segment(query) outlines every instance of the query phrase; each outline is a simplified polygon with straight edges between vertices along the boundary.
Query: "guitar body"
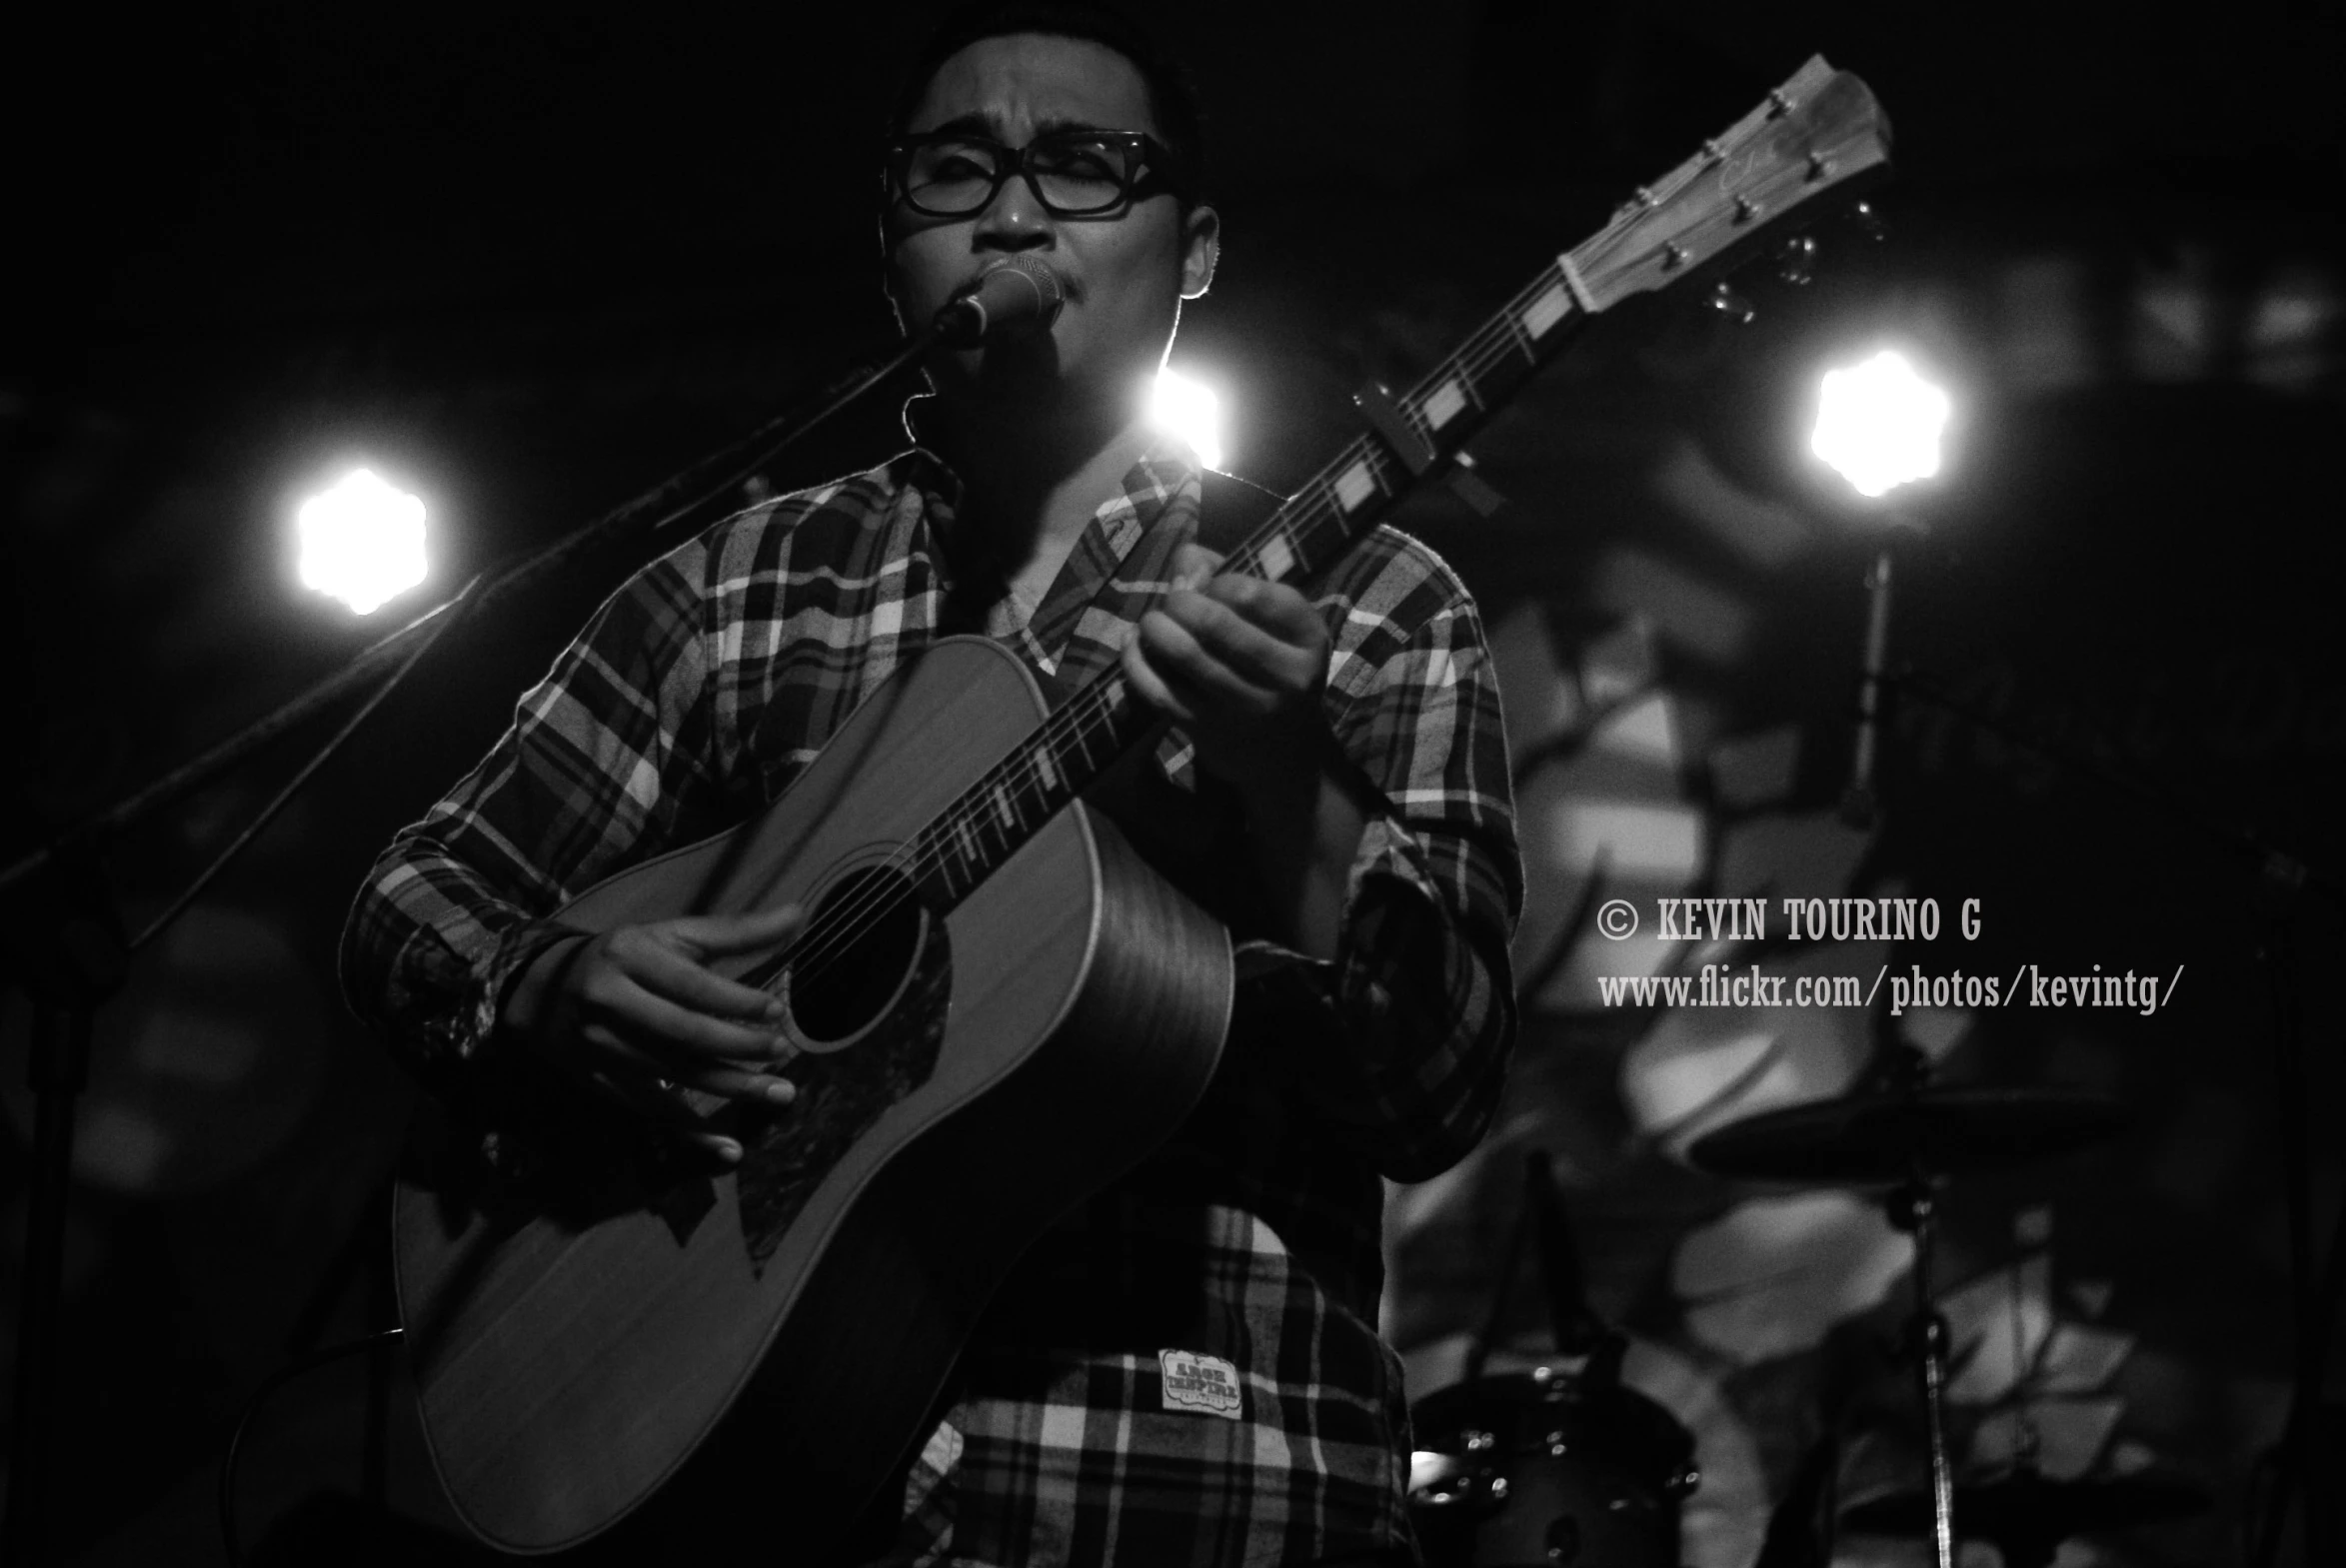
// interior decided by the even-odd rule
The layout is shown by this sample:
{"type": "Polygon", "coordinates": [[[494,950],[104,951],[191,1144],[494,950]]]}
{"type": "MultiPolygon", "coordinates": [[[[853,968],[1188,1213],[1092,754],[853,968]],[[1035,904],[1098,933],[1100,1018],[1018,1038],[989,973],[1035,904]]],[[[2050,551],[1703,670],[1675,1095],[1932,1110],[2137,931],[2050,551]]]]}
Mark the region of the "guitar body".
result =
{"type": "MultiPolygon", "coordinates": [[[[798,1014],[823,1014],[818,1045],[790,1065],[799,1103],[736,1123],[746,1154],[738,1169],[634,1202],[528,1203],[438,1189],[403,1175],[394,1206],[398,1286],[429,1444],[451,1502],[482,1539],[511,1552],[548,1552],[592,1538],[645,1501],[739,1408],[720,1447],[742,1450],[757,1479],[738,1503],[770,1521],[768,1535],[803,1547],[837,1535],[915,1442],[979,1313],[1036,1234],[1170,1136],[1204,1092],[1225,1035],[1233,978],[1221,925],[1155,876],[1111,825],[1079,804],[1057,814],[942,918],[908,898],[856,978],[821,997],[795,974],[776,986],[798,1014]]],[[[893,852],[1046,717],[1034,676],[987,639],[945,639],[872,696],[782,796],[741,829],[646,862],[587,891],[561,917],[585,928],[781,904],[884,906],[893,852]]],[[[757,979],[754,957],[723,966],[757,979]]]]}

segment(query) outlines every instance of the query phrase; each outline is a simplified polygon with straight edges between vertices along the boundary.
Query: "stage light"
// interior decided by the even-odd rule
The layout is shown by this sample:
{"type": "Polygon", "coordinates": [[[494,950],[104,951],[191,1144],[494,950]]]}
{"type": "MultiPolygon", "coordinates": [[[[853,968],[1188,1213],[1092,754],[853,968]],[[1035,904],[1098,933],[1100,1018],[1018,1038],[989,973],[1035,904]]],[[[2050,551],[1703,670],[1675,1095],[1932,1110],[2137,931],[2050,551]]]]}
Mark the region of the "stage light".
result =
{"type": "Polygon", "coordinates": [[[1152,420],[1158,427],[1186,441],[1202,464],[1209,469],[1219,469],[1223,456],[1220,438],[1218,399],[1210,389],[1170,369],[1161,369],[1155,384],[1152,406],[1152,420]]]}
{"type": "Polygon", "coordinates": [[[1825,373],[1810,451],[1842,475],[1860,495],[1875,499],[1904,484],[1936,475],[1940,466],[1940,438],[1952,411],[1946,393],[1926,382],[1897,352],[1884,350],[1856,367],[1825,373]]]}
{"type": "Polygon", "coordinates": [[[423,580],[427,572],[424,507],[419,497],[397,490],[367,469],[357,469],[330,490],[304,503],[298,514],[300,581],[307,587],[341,601],[357,614],[368,615],[423,580]]]}

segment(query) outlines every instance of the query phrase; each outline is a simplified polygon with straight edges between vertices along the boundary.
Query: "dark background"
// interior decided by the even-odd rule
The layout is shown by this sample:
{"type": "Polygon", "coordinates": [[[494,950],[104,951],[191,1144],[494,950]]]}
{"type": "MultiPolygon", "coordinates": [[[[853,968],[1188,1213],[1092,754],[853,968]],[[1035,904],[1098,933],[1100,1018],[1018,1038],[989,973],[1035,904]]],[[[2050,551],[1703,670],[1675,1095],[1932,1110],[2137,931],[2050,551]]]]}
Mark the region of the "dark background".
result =
{"type": "MultiPolygon", "coordinates": [[[[2197,1476],[2219,1505],[2198,1524],[2084,1547],[2118,1563],[2235,1562],[2246,1477],[2279,1425],[2292,1341],[2271,1027],[2277,993],[2303,1012],[2322,1235],[2337,1183],[2340,928],[2185,827],[2008,742],[1909,706],[1895,733],[1883,831],[1834,837],[1868,526],[1799,454],[1815,375],[1834,355],[1884,336],[1924,355],[1958,397],[1951,471],[1911,505],[1930,530],[1902,573],[1898,651],[2022,731],[2335,871],[2346,719],[2338,618],[2340,7],[2255,0],[2181,21],[2140,9],[1492,3],[1452,6],[1190,4],[1160,16],[1195,60],[1210,121],[1224,261],[1174,354],[1222,392],[1231,467],[1291,486],[1345,430],[1351,387],[1411,379],[1557,252],[1818,51],[1874,87],[1898,132],[1884,241],[1828,224],[1816,283],[1743,280],[1762,315],[1738,330],[1682,302],[1603,324],[1475,444],[1505,508],[1487,520],[1435,489],[1402,514],[1464,574],[1502,638],[1535,898],[1585,887],[1590,866],[1562,824],[1580,798],[1690,812],[1704,850],[1631,892],[1907,889],[1987,909],[1983,940],[1899,955],[1928,969],[2185,968],[2175,1008],[2150,1017],[2013,1010],[1949,1021],[1941,1068],[1981,1082],[2090,1082],[2135,1115],[2120,1146],[1956,1192],[1949,1285],[2005,1277],[2042,1310],[2036,1393],[2072,1474],[2154,1465],[2197,1476]],[[1611,768],[1607,726],[1644,704],[1669,745],[1611,768]],[[2120,1346],[2091,1376],[2052,1346],[2065,1322],[2120,1346]],[[2014,1243],[2014,1214],[2048,1206],[2052,1242],[2014,1243]],[[1741,794],[1734,758],[1788,759],[1741,794]]],[[[890,331],[877,287],[872,138],[922,7],[301,6],[221,0],[153,15],[86,9],[18,21],[10,54],[10,329],[1,352],[7,847],[22,850],[272,708],[381,633],[293,586],[286,538],[297,501],[355,459],[426,497],[438,552],[431,592],[573,528],[768,415],[890,331]]],[[[365,1326],[381,1194],[412,1091],[338,1001],[332,943],[368,858],[493,739],[515,700],[632,556],[617,551],[456,638],[166,940],[141,957],[101,1027],[71,1225],[56,1504],[65,1555],[93,1563],[219,1560],[207,1513],[215,1448],[242,1400],[295,1350],[365,1326]]],[[[1714,1475],[1689,1517],[1689,1561],[1741,1565],[1806,1443],[1835,1420],[1857,1433],[1846,1479],[1859,1490],[1910,1478],[1911,1422],[1862,1335],[1894,1326],[1894,1304],[1766,1297],[1785,1336],[1701,1326],[1687,1242],[1772,1197],[1687,1171],[1673,1152],[1694,1122],[1845,1085],[1853,1047],[1778,1037],[1789,1074],[1761,1093],[1723,1087],[1665,1130],[1642,1083],[1673,1024],[1597,1008],[1582,979],[1605,954],[1553,924],[1525,930],[1526,1030],[1501,1130],[1471,1166],[1396,1214],[1388,1327],[1424,1379],[1480,1316],[1520,1145],[1562,1154],[1600,1307],[1629,1326],[1714,1475]]],[[[251,1439],[246,1533],[330,1532],[359,1465],[363,1377],[349,1365],[295,1383],[251,1439]]],[[[296,763],[297,740],[114,847],[107,885],[133,917],[154,910],[296,763]]],[[[0,1139],[0,1245],[13,1277],[24,1217],[23,1001],[0,1013],[13,1122],[0,1139]]],[[[775,468],[782,489],[878,460],[897,440],[892,409],[875,406],[775,468]]],[[[435,1507],[413,1434],[395,1419],[394,1501],[405,1516],[435,1507]]],[[[1506,1314],[1517,1349],[1540,1347],[1536,1301],[1506,1314]]]]}

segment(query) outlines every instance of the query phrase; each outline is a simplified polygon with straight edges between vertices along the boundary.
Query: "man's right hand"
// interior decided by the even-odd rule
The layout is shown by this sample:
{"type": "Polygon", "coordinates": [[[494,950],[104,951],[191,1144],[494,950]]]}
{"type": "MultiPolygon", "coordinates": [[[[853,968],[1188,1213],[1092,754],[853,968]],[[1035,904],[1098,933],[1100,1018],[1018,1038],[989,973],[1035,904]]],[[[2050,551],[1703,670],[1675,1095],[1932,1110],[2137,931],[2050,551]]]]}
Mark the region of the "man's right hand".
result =
{"type": "Polygon", "coordinates": [[[787,941],[805,922],[799,906],[736,915],[684,917],[625,926],[555,944],[539,955],[508,994],[501,1020],[523,1046],[564,1073],[582,1079],[730,1164],[742,1156],[738,1141],[706,1130],[680,1088],[779,1105],[792,1102],[796,1086],[774,1073],[798,1053],[778,1028],[785,1016],[781,1002],[763,990],[725,978],[706,966],[710,959],[773,948],[787,941]]]}

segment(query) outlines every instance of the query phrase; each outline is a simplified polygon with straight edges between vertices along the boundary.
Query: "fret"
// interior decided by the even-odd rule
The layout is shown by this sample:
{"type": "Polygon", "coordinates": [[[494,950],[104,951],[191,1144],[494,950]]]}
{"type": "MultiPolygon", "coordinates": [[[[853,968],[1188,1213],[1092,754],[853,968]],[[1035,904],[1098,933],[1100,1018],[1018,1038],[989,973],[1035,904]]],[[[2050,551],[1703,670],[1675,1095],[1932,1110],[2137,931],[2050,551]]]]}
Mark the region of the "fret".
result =
{"type": "MultiPolygon", "coordinates": [[[[1095,732],[1107,730],[1111,693],[1092,687],[1072,702],[1055,722],[979,780],[915,837],[911,847],[916,859],[932,865],[931,876],[948,907],[986,877],[1083,786],[1095,770],[1095,732]]],[[[1112,759],[1117,750],[1112,734],[1100,733],[1097,756],[1112,759]]]]}
{"type": "Polygon", "coordinates": [[[1412,481],[1414,476],[1399,467],[1387,452],[1372,444],[1363,444],[1363,462],[1371,480],[1385,496],[1398,496],[1412,481]]]}
{"type": "MultiPolygon", "coordinates": [[[[1470,406],[1479,410],[1480,404],[1463,372],[1459,371],[1445,376],[1424,400],[1422,419],[1429,430],[1436,431],[1470,406]]],[[[1406,410],[1408,406],[1405,399],[1401,406],[1406,410]]]]}
{"type": "Polygon", "coordinates": [[[957,902],[976,883],[971,868],[946,851],[941,835],[934,824],[915,838],[916,863],[925,862],[931,867],[930,875],[943,895],[942,901],[948,906],[957,902]],[[957,886],[957,870],[961,878],[957,886]]]}
{"type": "Polygon", "coordinates": [[[1246,546],[1246,554],[1252,569],[1267,577],[1273,575],[1262,569],[1272,554],[1272,540],[1282,543],[1289,558],[1289,571],[1294,562],[1309,557],[1306,542],[1309,532],[1309,503],[1301,495],[1278,510],[1246,546]]]}
{"type": "Polygon", "coordinates": [[[1378,494],[1379,489],[1367,458],[1363,455],[1335,476],[1330,483],[1330,492],[1343,512],[1355,511],[1378,494]]]}
{"type": "MultiPolygon", "coordinates": [[[[1404,430],[1417,436],[1438,450],[1433,430],[1424,417],[1418,400],[1405,395],[1393,400],[1393,409],[1400,419],[1404,430]]],[[[1373,448],[1381,455],[1400,455],[1392,452],[1390,442],[1379,442],[1373,448]]],[[[1416,471],[1413,464],[1405,464],[1413,475],[1416,471]]]]}
{"type": "Polygon", "coordinates": [[[1467,414],[1480,415],[1487,409],[1479,374],[1469,368],[1475,345],[1484,334],[1478,332],[1465,346],[1438,365],[1412,392],[1400,400],[1402,408],[1424,425],[1444,457],[1454,451],[1461,437],[1443,439],[1438,433],[1467,414]]]}
{"type": "Polygon", "coordinates": [[[1037,746],[1042,746],[1042,741],[1033,741],[1028,747],[1002,760],[1002,767],[997,769],[1019,809],[1019,823],[1031,833],[1056,807],[1056,802],[1035,770],[1033,759],[1037,746]]]}
{"type": "MultiPolygon", "coordinates": [[[[1063,713],[1069,721],[1068,740],[1073,742],[1072,752],[1064,743],[1057,748],[1057,760],[1070,763],[1080,772],[1089,772],[1096,766],[1093,751],[1094,722],[1084,706],[1072,703],[1063,713]]],[[[1048,741],[1040,744],[1050,745],[1048,741]]]]}
{"type": "Polygon", "coordinates": [[[1307,556],[1292,528],[1282,520],[1291,512],[1300,510],[1292,502],[1275,513],[1256,534],[1230,556],[1228,564],[1230,569],[1271,581],[1284,581],[1307,556]]]}
{"type": "MultiPolygon", "coordinates": [[[[1460,373],[1457,379],[1459,385],[1471,401],[1477,414],[1487,414],[1493,407],[1484,386],[1489,367],[1470,372],[1463,367],[1466,356],[1463,350],[1456,361],[1460,366],[1460,373]]],[[[1498,352],[1494,343],[1490,348],[1493,353],[1498,352]]]]}
{"type": "Polygon", "coordinates": [[[1499,321],[1525,361],[1530,364],[1537,364],[1537,354],[1532,340],[1523,330],[1512,309],[1499,316],[1499,321]]]}
{"type": "Polygon", "coordinates": [[[1027,770],[1029,776],[1025,788],[1027,812],[1031,827],[1037,825],[1062,803],[1052,789],[1049,782],[1039,769],[1031,767],[1027,770]]]}
{"type": "Polygon", "coordinates": [[[1270,582],[1281,582],[1297,562],[1296,554],[1283,529],[1271,531],[1261,546],[1254,552],[1256,575],[1270,582]]]}
{"type": "MultiPolygon", "coordinates": [[[[1334,492],[1330,481],[1323,478],[1296,509],[1293,527],[1286,532],[1290,544],[1305,573],[1314,569],[1348,544],[1355,530],[1346,509],[1334,492]]],[[[1337,467],[1347,472],[1363,463],[1373,461],[1374,445],[1364,441],[1355,443],[1337,463],[1337,467]]]]}
{"type": "MultiPolygon", "coordinates": [[[[1078,793],[1094,772],[1090,757],[1096,722],[1087,714],[1074,715],[1074,723],[1061,727],[1056,735],[1046,738],[1040,750],[1048,770],[1047,781],[1055,806],[1078,793]]],[[[1104,754],[1113,755],[1110,749],[1103,748],[1104,754]]]]}
{"type": "MultiPolygon", "coordinates": [[[[1546,352],[1534,346],[1524,356],[1507,352],[1510,337],[1518,348],[1524,347],[1515,328],[1514,309],[1493,320],[1437,377],[1450,377],[1469,400],[1470,413],[1462,411],[1445,422],[1444,453],[1456,451],[1487,412],[1505,403],[1516,388],[1529,378],[1546,352]]],[[[1425,397],[1431,398],[1443,382],[1430,377],[1425,397]]],[[[1560,343],[1565,334],[1556,331],[1550,335],[1549,349],[1560,343]]]]}
{"type": "Polygon", "coordinates": [[[966,795],[970,805],[968,819],[979,846],[978,861],[990,869],[1007,856],[1013,846],[1012,838],[997,814],[986,810],[984,795],[966,795]]]}
{"type": "Polygon", "coordinates": [[[1141,707],[1131,699],[1120,670],[1112,670],[1093,705],[1085,710],[1076,733],[1080,740],[1080,753],[1087,768],[1093,766],[1089,761],[1092,746],[1097,740],[1102,763],[1112,762],[1121,750],[1121,743],[1138,732],[1132,721],[1143,714],[1141,707]]]}
{"type": "Polygon", "coordinates": [[[1538,295],[1518,313],[1528,337],[1536,339],[1542,336],[1571,313],[1573,308],[1569,291],[1560,280],[1538,295]]]}

